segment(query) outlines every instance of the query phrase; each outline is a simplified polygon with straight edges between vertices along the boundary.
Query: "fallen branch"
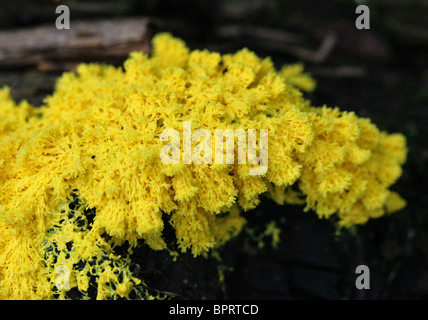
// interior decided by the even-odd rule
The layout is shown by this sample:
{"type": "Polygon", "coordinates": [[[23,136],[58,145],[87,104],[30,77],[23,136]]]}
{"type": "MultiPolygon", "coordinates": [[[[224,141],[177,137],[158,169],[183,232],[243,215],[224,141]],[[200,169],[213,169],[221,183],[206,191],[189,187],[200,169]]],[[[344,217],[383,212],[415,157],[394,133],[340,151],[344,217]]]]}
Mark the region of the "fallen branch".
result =
{"type": "Polygon", "coordinates": [[[80,62],[93,61],[119,62],[128,55],[130,51],[137,50],[148,52],[150,39],[149,28],[149,18],[140,18],[114,19],[94,21],[71,21],[70,29],[58,30],[54,23],[32,28],[0,32],[0,69],[8,69],[20,67],[35,67],[41,70],[69,70],[80,62]]]}

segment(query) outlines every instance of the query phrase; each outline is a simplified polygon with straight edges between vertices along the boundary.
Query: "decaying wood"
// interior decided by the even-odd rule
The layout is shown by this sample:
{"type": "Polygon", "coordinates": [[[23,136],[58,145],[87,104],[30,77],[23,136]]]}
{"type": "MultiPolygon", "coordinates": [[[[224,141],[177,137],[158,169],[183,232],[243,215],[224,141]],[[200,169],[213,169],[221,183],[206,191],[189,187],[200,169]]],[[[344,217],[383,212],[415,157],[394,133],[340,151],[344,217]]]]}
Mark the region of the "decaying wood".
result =
{"type": "Polygon", "coordinates": [[[101,20],[93,21],[71,21],[70,29],[57,29],[54,23],[32,28],[0,32],[0,69],[7,69],[19,67],[36,67],[40,70],[67,70],[72,68],[78,63],[88,61],[97,61],[101,56],[103,61],[119,61],[127,56],[130,51],[137,50],[149,52],[149,19],[144,17],[134,18],[101,20]]]}

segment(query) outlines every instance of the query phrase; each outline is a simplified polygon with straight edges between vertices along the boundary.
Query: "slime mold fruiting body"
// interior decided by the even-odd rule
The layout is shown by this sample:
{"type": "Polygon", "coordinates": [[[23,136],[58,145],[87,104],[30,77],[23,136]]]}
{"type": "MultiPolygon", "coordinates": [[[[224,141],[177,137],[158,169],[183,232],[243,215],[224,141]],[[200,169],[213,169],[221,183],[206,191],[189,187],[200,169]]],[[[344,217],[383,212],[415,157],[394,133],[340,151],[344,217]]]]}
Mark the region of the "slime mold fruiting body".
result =
{"type": "MultiPolygon", "coordinates": [[[[140,240],[154,250],[168,249],[163,234],[166,222],[174,228],[179,250],[190,250],[195,256],[222,244],[240,232],[245,222],[245,211],[255,208],[265,194],[279,203],[304,203],[322,218],[337,215],[340,226],[349,227],[403,208],[405,201],[388,188],[399,178],[406,155],[406,142],[402,135],[382,132],[368,120],[335,108],[313,107],[302,91],[314,89],[315,81],[303,72],[301,65],[287,66],[277,72],[269,58],[262,59],[247,49],[230,54],[188,49],[184,42],[167,34],[159,34],[154,38],[152,55],[134,51],[121,67],[99,64],[81,64],[75,72],[64,73],[58,81],[55,90],[40,108],[34,108],[24,101],[16,106],[6,87],[0,93],[0,299],[36,299],[65,298],[67,293],[56,284],[58,266],[65,266],[70,273],[70,287],[87,293],[91,277],[96,277],[97,299],[128,297],[134,287],[142,284],[129,269],[129,255],[140,240]],[[215,129],[269,129],[268,168],[264,175],[250,175],[251,163],[239,164],[164,164],[159,157],[166,142],[160,139],[163,130],[170,128],[180,131],[185,121],[191,122],[192,130],[207,129],[214,135],[215,129]],[[114,247],[129,244],[128,254],[115,255],[114,247]]],[[[197,142],[192,141],[192,151],[197,142]]]]}

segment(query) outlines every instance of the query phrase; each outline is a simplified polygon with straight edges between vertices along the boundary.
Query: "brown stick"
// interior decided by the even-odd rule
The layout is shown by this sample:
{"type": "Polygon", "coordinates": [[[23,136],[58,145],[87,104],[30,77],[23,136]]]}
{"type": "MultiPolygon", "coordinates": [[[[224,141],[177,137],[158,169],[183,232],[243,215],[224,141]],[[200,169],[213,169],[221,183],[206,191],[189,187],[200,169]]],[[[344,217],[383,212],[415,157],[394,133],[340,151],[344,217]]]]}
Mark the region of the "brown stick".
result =
{"type": "Polygon", "coordinates": [[[69,29],[58,30],[54,23],[32,28],[0,32],[0,69],[9,69],[19,67],[36,67],[42,70],[68,70],[80,62],[89,61],[101,61],[118,62],[127,56],[130,51],[137,50],[149,52],[149,19],[140,17],[114,20],[88,21],[71,21],[69,29]]]}

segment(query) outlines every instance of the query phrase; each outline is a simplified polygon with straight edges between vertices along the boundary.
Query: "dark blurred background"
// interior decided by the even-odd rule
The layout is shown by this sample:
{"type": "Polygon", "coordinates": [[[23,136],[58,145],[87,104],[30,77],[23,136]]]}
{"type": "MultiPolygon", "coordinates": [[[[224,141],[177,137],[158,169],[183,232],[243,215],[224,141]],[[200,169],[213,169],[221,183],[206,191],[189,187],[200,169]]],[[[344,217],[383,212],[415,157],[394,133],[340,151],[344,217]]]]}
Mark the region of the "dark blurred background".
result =
{"type": "Polygon", "coordinates": [[[44,97],[52,92],[56,79],[63,71],[73,70],[79,62],[99,61],[120,65],[131,50],[150,51],[150,39],[156,32],[167,31],[185,40],[192,49],[206,48],[224,53],[247,47],[261,56],[270,56],[278,67],[285,63],[303,62],[308,70],[318,81],[317,89],[308,96],[315,105],[339,106],[342,110],[351,110],[363,117],[370,117],[382,130],[404,133],[408,139],[409,153],[402,177],[393,188],[405,197],[409,205],[401,212],[372,221],[352,231],[336,236],[333,221],[318,220],[313,212],[303,213],[301,207],[279,207],[269,203],[246,215],[252,228],[261,234],[266,223],[274,219],[281,228],[281,245],[275,249],[268,244],[261,248],[256,240],[244,233],[221,250],[222,262],[184,257],[176,263],[149,252],[151,258],[135,256],[145,272],[145,281],[154,288],[170,293],[172,298],[262,299],[428,299],[428,3],[424,0],[374,0],[360,1],[338,0],[323,1],[315,0],[284,1],[276,0],[221,0],[217,1],[185,0],[112,1],[104,0],[45,1],[1,0],[0,5],[0,86],[9,85],[16,100],[26,99],[39,106],[44,97]],[[360,263],[371,267],[371,290],[355,290],[355,269],[360,263]],[[68,5],[71,13],[71,30],[57,30],[55,8],[61,4],[68,5]],[[354,11],[360,3],[370,8],[370,30],[358,30],[354,24],[358,16],[354,11]],[[217,268],[225,274],[225,284],[218,283],[217,268]]]}

